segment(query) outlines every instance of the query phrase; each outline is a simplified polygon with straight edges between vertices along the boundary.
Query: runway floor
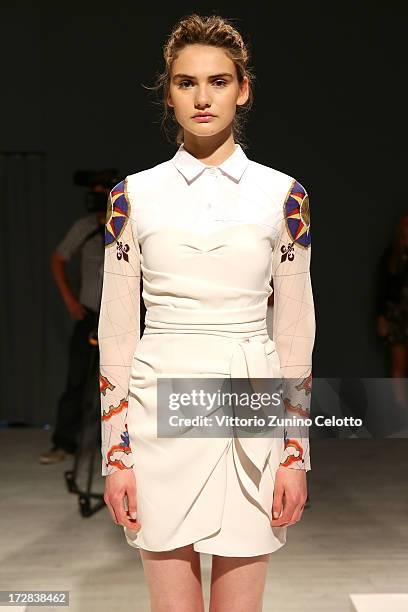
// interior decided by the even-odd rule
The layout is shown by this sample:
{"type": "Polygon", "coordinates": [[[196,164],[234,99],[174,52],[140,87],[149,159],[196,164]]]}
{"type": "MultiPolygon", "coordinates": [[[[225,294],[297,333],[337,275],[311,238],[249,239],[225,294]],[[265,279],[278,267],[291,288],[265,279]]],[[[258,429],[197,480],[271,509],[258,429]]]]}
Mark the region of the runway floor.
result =
{"type": "MultiPolygon", "coordinates": [[[[287,544],[271,556],[263,612],[351,612],[349,593],[408,592],[408,439],[371,440],[355,439],[343,440],[312,440],[312,470],[308,476],[311,507],[305,511],[301,522],[289,528],[287,544]]],[[[0,431],[0,443],[3,454],[0,506],[1,536],[0,559],[0,590],[70,590],[70,611],[87,612],[107,612],[124,609],[137,612],[149,612],[148,595],[138,551],[127,545],[121,528],[112,523],[106,508],[87,519],[79,514],[77,497],[67,492],[63,472],[71,467],[69,462],[47,467],[38,464],[38,455],[49,447],[49,432],[38,429],[9,429],[0,431]]],[[[202,573],[207,603],[212,556],[202,554],[202,573]]],[[[57,607],[42,610],[65,610],[57,607]]]]}

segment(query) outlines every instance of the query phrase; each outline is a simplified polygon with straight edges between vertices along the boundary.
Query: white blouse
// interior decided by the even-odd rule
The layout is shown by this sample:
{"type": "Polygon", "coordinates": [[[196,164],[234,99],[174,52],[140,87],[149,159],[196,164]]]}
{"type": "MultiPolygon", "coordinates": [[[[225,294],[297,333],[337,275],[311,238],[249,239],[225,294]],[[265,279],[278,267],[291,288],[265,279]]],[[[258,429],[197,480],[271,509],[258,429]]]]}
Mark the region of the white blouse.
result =
{"type": "MultiPolygon", "coordinates": [[[[305,189],[292,177],[249,159],[238,144],[230,157],[217,167],[207,166],[187,152],[182,144],[173,158],[146,170],[130,175],[112,190],[109,198],[106,228],[104,278],[99,324],[100,376],[102,423],[102,474],[107,475],[117,470],[133,467],[132,456],[126,424],[127,420],[130,369],[140,334],[140,309],[139,296],[141,272],[140,260],[144,242],[160,228],[177,227],[190,230],[196,234],[209,235],[218,229],[240,224],[254,224],[266,228],[272,247],[270,254],[270,277],[273,281],[273,337],[279,357],[282,376],[285,382],[283,396],[287,415],[309,416],[312,379],[312,354],[315,336],[315,316],[310,272],[311,242],[309,199],[305,189]]],[[[310,470],[309,440],[303,429],[299,436],[285,437],[285,449],[280,462],[287,467],[310,470]]],[[[162,263],[158,255],[157,261],[150,261],[150,266],[159,271],[162,263]]],[[[243,263],[237,260],[237,269],[243,263]]]]}

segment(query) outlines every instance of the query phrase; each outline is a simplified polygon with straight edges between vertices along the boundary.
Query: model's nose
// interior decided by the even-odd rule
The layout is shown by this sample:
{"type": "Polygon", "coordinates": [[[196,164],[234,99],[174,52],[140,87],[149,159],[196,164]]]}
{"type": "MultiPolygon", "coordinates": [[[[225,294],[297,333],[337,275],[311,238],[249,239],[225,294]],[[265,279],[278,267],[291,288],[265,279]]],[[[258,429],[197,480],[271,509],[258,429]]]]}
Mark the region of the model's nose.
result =
{"type": "Polygon", "coordinates": [[[198,88],[197,91],[195,101],[195,105],[198,110],[204,110],[210,106],[211,106],[211,99],[208,90],[205,88],[198,88]]]}

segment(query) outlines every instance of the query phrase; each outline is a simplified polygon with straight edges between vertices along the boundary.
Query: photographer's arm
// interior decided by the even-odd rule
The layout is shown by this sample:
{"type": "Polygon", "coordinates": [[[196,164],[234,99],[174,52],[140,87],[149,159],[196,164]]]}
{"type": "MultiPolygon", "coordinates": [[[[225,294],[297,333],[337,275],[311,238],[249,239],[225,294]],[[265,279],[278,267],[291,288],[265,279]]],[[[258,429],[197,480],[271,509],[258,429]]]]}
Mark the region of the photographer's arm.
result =
{"type": "Polygon", "coordinates": [[[63,255],[56,248],[51,256],[51,268],[52,274],[61,296],[71,316],[75,320],[80,320],[85,317],[86,311],[83,305],[79,302],[70,285],[66,271],[66,267],[67,261],[63,255]]]}

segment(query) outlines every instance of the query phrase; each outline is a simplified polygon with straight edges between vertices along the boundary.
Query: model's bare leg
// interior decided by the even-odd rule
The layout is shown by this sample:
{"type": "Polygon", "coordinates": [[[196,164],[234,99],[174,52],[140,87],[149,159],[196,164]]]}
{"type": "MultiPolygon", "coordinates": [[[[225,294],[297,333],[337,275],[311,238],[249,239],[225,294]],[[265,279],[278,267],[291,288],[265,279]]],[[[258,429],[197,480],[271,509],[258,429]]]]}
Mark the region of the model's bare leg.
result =
{"type": "Polygon", "coordinates": [[[392,382],[396,401],[402,405],[407,407],[406,387],[406,383],[405,379],[407,371],[407,346],[403,344],[396,344],[390,346],[391,354],[391,376],[394,380],[392,382]]]}
{"type": "Polygon", "coordinates": [[[200,554],[194,550],[193,544],[170,551],[162,552],[152,552],[140,548],[141,556],[150,596],[151,612],[204,612],[204,604],[201,579],[200,554]]]}
{"type": "Polygon", "coordinates": [[[268,565],[270,554],[251,557],[226,557],[213,555],[212,563],[210,605],[209,612],[253,612],[261,612],[268,565]]]}

